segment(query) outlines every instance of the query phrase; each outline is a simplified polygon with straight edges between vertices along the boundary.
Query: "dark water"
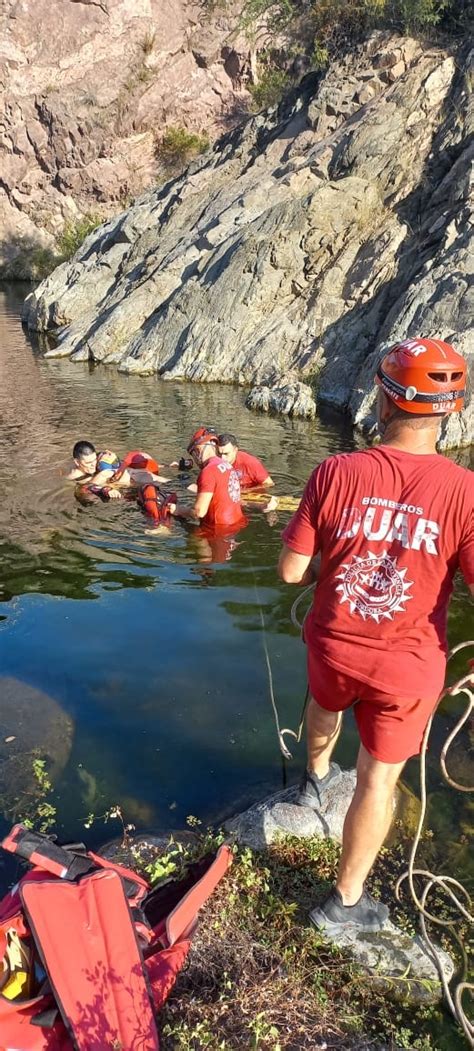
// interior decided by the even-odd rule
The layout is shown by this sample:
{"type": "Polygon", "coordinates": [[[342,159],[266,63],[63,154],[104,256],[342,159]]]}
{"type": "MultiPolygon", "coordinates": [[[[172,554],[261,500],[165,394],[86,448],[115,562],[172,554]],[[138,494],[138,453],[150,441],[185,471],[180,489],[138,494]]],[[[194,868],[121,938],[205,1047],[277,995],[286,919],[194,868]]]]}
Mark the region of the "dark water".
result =
{"type": "MultiPolygon", "coordinates": [[[[117,802],[138,827],[180,828],[190,813],[210,822],[282,785],[283,772],[274,730],[262,641],[259,601],[264,609],[269,650],[282,726],[296,725],[305,689],[304,650],[288,616],[296,591],[278,581],[275,570],[286,513],[271,526],[256,508],[229,561],[210,565],[190,532],[176,522],[168,539],[146,536],[142,515],[134,504],[79,506],[64,476],[74,441],[81,437],[122,453],[141,446],[166,463],[183,452],[190,434],[203,422],[238,433],[242,445],[263,458],[284,494],[299,493],[314,464],[330,453],[354,447],[351,430],[338,415],[310,423],[265,418],[246,411],[242,390],[216,385],[202,387],[120,375],[115,370],[44,359],[23,332],[18,316],[24,288],[4,288],[0,300],[0,414],[0,666],[2,675],[16,678],[51,697],[71,719],[71,746],[54,785],[60,833],[72,837],[84,835],[83,820],[91,810],[98,815],[117,802]]],[[[453,874],[467,874],[467,853],[460,841],[461,825],[469,819],[468,803],[440,785],[436,764],[437,745],[451,726],[459,704],[448,701],[437,719],[430,782],[433,804],[430,816],[453,857],[453,874]]],[[[473,634],[467,594],[460,581],[451,607],[450,630],[452,643],[473,634]]],[[[340,762],[353,763],[358,742],[350,718],[338,749],[340,762]]],[[[301,744],[286,772],[290,781],[296,779],[305,759],[301,744]]],[[[116,825],[92,827],[89,842],[117,833],[116,825]]],[[[459,767],[468,768],[467,743],[458,752],[459,767]]],[[[416,763],[407,769],[407,781],[416,786],[416,763]]],[[[39,742],[41,746],[41,710],[34,711],[39,742]]]]}

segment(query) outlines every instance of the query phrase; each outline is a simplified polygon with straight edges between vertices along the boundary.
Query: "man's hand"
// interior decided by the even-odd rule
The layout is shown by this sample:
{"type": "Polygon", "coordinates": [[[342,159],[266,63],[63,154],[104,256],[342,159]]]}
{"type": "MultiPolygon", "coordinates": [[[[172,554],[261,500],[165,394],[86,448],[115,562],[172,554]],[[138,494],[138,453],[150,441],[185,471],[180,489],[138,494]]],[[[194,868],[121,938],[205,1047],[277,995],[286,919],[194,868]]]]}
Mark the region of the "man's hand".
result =
{"type": "Polygon", "coordinates": [[[120,491],[117,489],[110,489],[108,493],[108,498],[112,500],[122,499],[122,495],[120,491]]]}

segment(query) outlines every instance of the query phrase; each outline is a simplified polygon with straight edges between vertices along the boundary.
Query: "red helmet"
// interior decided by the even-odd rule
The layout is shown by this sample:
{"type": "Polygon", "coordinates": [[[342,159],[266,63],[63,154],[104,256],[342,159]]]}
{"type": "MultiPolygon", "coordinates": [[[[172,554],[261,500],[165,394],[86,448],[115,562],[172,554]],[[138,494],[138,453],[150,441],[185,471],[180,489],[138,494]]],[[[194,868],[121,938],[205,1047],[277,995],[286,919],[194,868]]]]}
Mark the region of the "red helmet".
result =
{"type": "Polygon", "coordinates": [[[466,380],[466,363],[464,358],[450,345],[440,340],[419,338],[413,338],[394,345],[385,356],[378,368],[376,376],[376,383],[383,388],[386,394],[399,408],[408,413],[421,415],[444,414],[461,410],[464,403],[466,380]]]}
{"type": "Polygon", "coordinates": [[[201,427],[195,432],[190,441],[187,448],[187,452],[191,454],[198,447],[210,443],[217,445],[217,436],[214,428],[201,427]]]}

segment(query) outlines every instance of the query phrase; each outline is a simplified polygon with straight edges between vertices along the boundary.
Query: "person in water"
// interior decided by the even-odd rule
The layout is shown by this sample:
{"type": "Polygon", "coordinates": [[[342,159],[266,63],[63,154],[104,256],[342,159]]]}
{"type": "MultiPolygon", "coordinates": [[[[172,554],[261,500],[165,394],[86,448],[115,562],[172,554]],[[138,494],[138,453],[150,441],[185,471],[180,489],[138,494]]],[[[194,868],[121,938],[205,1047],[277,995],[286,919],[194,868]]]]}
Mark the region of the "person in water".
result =
{"type": "Polygon", "coordinates": [[[279,561],[279,574],[286,583],[308,585],[315,580],[314,556],[319,553],[321,562],[311,610],[304,627],[311,698],[307,714],[308,765],[300,789],[298,803],[318,809],[340,770],[330,760],[340,732],[343,711],[353,707],[360,738],[356,790],[345,820],[342,852],[336,883],[328,899],[310,912],[311,921],[319,928],[336,931],[348,923],[364,930],[381,930],[388,917],[388,908],[370,895],[364,885],[392,821],[394,788],[407,760],[420,752],[424,731],[443,688],[446,666],[446,619],[454,574],[459,567],[474,595],[474,487],[472,473],[436,453],[439,421],[464,406],[467,363],[451,346],[439,340],[416,338],[394,345],[378,367],[378,424],[383,443],[367,450],[330,456],[311,473],[300,506],[283,533],[284,546],[279,561]]]}
{"type": "Polygon", "coordinates": [[[212,531],[232,531],[235,527],[240,528],[247,523],[240,501],[240,485],[238,475],[229,463],[217,455],[217,436],[212,429],[201,427],[192,437],[187,450],[199,469],[196,499],[192,508],[178,504],[173,513],[181,516],[199,519],[201,525],[212,531]]]}
{"type": "Polygon", "coordinates": [[[103,472],[108,472],[110,476],[120,465],[120,461],[117,455],[109,450],[98,453],[93,444],[85,440],[81,440],[75,443],[72,454],[73,460],[73,464],[67,476],[68,480],[81,481],[91,481],[103,472]]]}
{"type": "Polygon", "coordinates": [[[96,494],[102,493],[108,498],[120,498],[121,494],[118,487],[135,488],[143,486],[151,482],[166,482],[170,480],[160,474],[160,465],[147,454],[138,450],[128,453],[122,462],[112,451],[97,452],[91,442],[81,440],[76,443],[73,449],[73,466],[66,478],[88,487],[94,487],[90,490],[96,494]]]}
{"type": "Polygon", "coordinates": [[[263,486],[270,487],[274,485],[273,480],[267,470],[258,458],[239,448],[237,438],[232,433],[221,433],[218,438],[218,454],[233,467],[239,478],[241,490],[263,486]]]}

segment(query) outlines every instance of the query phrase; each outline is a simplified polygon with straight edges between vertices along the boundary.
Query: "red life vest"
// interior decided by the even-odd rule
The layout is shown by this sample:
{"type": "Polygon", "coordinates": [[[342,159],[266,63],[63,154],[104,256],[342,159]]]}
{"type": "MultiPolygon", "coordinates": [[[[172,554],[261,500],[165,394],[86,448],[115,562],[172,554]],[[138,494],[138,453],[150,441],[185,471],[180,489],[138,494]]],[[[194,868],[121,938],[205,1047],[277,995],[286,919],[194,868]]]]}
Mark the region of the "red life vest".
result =
{"type": "Polygon", "coordinates": [[[165,495],[156,483],[148,483],[139,489],[138,502],[147,516],[151,518],[156,524],[165,523],[170,520],[169,503],[177,503],[177,494],[173,492],[165,495]]]}
{"type": "Polygon", "coordinates": [[[112,477],[112,481],[118,481],[122,476],[125,471],[129,468],[137,470],[146,470],[153,474],[158,474],[160,469],[158,463],[146,453],[136,450],[126,454],[118,469],[112,477]]]}
{"type": "Polygon", "coordinates": [[[190,866],[184,881],[168,881],[152,890],[141,876],[75,845],[62,848],[45,836],[15,825],[1,846],[27,860],[34,866],[0,902],[0,951],[6,953],[0,963],[0,1047],[29,1051],[102,1051],[107,1047],[120,1047],[121,1051],[159,1051],[155,1013],[163,1005],[186,958],[199,911],[228,868],[233,857],[227,845],[190,866]],[[12,970],[11,961],[16,958],[19,968],[12,970]],[[21,988],[14,1000],[10,995],[21,988]]]}

